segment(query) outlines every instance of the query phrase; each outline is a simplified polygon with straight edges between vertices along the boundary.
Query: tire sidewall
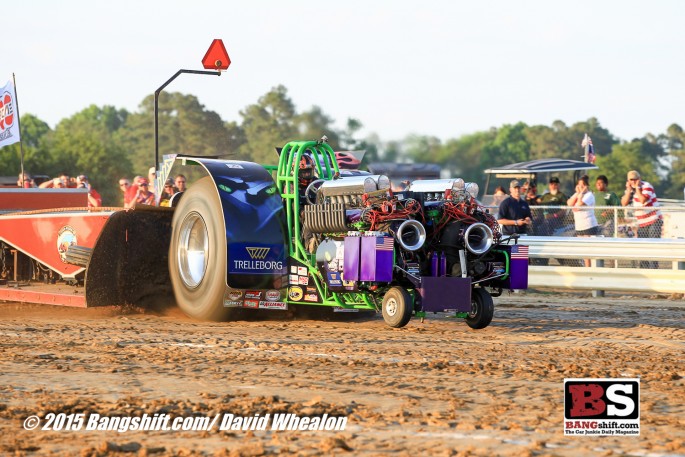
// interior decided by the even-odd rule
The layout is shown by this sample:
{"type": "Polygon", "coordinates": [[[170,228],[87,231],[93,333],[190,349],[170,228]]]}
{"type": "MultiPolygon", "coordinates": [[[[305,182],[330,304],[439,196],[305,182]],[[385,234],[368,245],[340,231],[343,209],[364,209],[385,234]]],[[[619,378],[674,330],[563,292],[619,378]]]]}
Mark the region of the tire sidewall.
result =
{"type": "Polygon", "coordinates": [[[226,240],[222,208],[216,188],[213,181],[209,176],[196,182],[192,187],[185,192],[183,198],[175,209],[172,224],[172,235],[169,256],[169,269],[173,288],[177,303],[183,312],[194,318],[205,320],[222,320],[228,315],[228,309],[223,307],[223,298],[226,287],[226,240]],[[208,241],[207,256],[207,265],[205,274],[200,283],[194,288],[188,287],[181,278],[178,264],[179,262],[178,248],[181,242],[181,225],[188,215],[193,212],[198,214],[203,220],[207,230],[208,241]]]}
{"type": "Polygon", "coordinates": [[[466,318],[466,321],[469,326],[474,329],[481,329],[487,327],[491,322],[494,315],[494,303],[492,297],[485,289],[479,288],[472,289],[472,302],[474,302],[476,307],[476,314],[472,317],[470,316],[466,318]]]}
{"type": "Polygon", "coordinates": [[[384,295],[382,303],[382,314],[386,324],[394,328],[404,327],[408,323],[411,318],[413,310],[411,297],[407,291],[400,287],[393,287],[384,295]],[[388,302],[394,299],[397,305],[396,312],[391,316],[387,311],[388,302]]]}

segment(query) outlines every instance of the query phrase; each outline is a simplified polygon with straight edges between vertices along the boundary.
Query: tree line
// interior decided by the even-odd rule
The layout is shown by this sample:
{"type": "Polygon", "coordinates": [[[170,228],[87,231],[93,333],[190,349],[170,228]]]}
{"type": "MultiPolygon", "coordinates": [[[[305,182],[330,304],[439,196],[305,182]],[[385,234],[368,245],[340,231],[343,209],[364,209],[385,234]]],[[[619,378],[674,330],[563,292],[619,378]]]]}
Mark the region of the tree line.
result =
{"type": "MultiPolygon", "coordinates": [[[[622,190],[627,170],[638,169],[645,180],[653,184],[661,197],[682,198],[685,184],[685,134],[679,125],[673,124],[663,133],[625,141],[620,140],[593,118],[569,126],[559,120],[550,125],[509,124],[445,140],[430,136],[411,134],[400,140],[382,141],[375,133],[363,139],[357,139],[362,122],[350,117],[341,128],[319,105],[299,113],[284,86],[277,86],[240,112],[240,121],[224,121],[216,112],[206,109],[195,96],[175,92],[159,94],[159,155],[178,153],[253,161],[265,164],[276,164],[278,160],[275,149],[292,140],[311,140],[326,135],[335,150],[366,150],[365,163],[380,160],[434,162],[467,181],[482,182],[484,169],[516,162],[549,157],[579,159],[582,154],[580,143],[585,133],[592,137],[600,169],[593,175],[606,174],[614,191],[622,190]]],[[[146,175],[154,160],[154,97],[150,95],[144,99],[135,113],[111,106],[90,106],[68,118],[63,119],[52,129],[42,120],[31,114],[21,115],[21,125],[26,169],[29,173],[56,176],[64,171],[72,175],[85,173],[102,196],[105,205],[121,204],[117,183],[121,176],[146,175]]],[[[17,175],[20,169],[19,143],[0,149],[0,175],[17,175]]]]}

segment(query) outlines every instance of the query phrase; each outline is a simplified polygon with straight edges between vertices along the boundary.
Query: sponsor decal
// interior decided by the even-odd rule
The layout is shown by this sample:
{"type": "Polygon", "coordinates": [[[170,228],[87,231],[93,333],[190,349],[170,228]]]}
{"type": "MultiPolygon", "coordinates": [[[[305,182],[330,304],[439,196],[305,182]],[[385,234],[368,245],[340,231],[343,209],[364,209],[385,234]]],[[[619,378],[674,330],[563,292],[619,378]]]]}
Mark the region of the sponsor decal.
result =
{"type": "Polygon", "coordinates": [[[75,231],[72,227],[68,226],[64,226],[58,231],[57,244],[57,249],[60,256],[62,262],[66,264],[66,253],[69,247],[73,245],[77,245],[77,236],[75,231]]]}
{"type": "Polygon", "coordinates": [[[259,300],[253,299],[246,299],[244,302],[244,307],[251,308],[258,308],[259,306],[259,300]]]}
{"type": "Polygon", "coordinates": [[[227,168],[236,169],[243,169],[244,167],[242,165],[234,163],[226,163],[227,168]]]}
{"type": "Polygon", "coordinates": [[[303,285],[308,285],[309,283],[309,278],[306,276],[299,276],[298,283],[298,284],[303,285]]]}
{"type": "Polygon", "coordinates": [[[272,302],[276,302],[280,300],[281,296],[281,292],[278,290],[267,290],[265,294],[265,299],[268,301],[272,302]]]}
{"type": "Polygon", "coordinates": [[[353,308],[344,308],[339,306],[335,306],[334,308],[333,306],[333,312],[348,313],[354,313],[359,312],[359,309],[353,308]]]}
{"type": "Polygon", "coordinates": [[[229,245],[229,274],[261,274],[268,275],[285,273],[285,247],[281,245],[262,246],[258,245],[248,245],[237,243],[233,243],[229,245]]]}
{"type": "Polygon", "coordinates": [[[294,286],[289,288],[288,296],[290,300],[297,301],[303,300],[302,299],[304,294],[302,288],[298,286],[294,286]]]}
{"type": "Polygon", "coordinates": [[[290,273],[296,275],[298,270],[298,267],[293,265],[293,266],[290,267],[290,273]]]}
{"type": "Polygon", "coordinates": [[[228,293],[228,299],[232,301],[239,301],[242,297],[243,296],[242,291],[238,290],[230,290],[228,293]]]}
{"type": "Polygon", "coordinates": [[[298,284],[299,278],[299,276],[295,274],[296,275],[291,275],[293,274],[289,275],[289,280],[290,284],[294,284],[294,285],[298,284]]]}
{"type": "Polygon", "coordinates": [[[579,378],[579,379],[564,379],[564,435],[640,435],[640,380],[636,378],[579,378]]]}
{"type": "Polygon", "coordinates": [[[304,297],[304,301],[313,302],[318,302],[318,295],[314,293],[307,293],[304,297]]]}
{"type": "Polygon", "coordinates": [[[336,272],[329,272],[328,275],[328,281],[331,286],[342,286],[342,281],[340,278],[340,274],[336,272]]]}
{"type": "Polygon", "coordinates": [[[260,301],[259,306],[260,309],[270,309],[283,310],[287,310],[287,304],[283,302],[276,302],[260,301]]]}
{"type": "Polygon", "coordinates": [[[249,291],[245,291],[245,298],[248,299],[261,299],[262,297],[262,291],[261,291],[247,290],[249,291]]]}
{"type": "Polygon", "coordinates": [[[224,300],[223,305],[225,307],[241,307],[243,306],[243,302],[242,301],[224,300]]]}
{"type": "Polygon", "coordinates": [[[308,272],[306,267],[298,267],[298,274],[302,276],[308,276],[308,272]]]}

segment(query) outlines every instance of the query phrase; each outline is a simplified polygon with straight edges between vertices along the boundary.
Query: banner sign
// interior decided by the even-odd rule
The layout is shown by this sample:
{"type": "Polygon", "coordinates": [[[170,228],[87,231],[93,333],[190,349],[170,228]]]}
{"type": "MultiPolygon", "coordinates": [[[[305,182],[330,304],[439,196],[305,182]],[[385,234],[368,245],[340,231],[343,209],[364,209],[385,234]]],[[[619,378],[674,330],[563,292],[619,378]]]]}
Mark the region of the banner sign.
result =
{"type": "Polygon", "coordinates": [[[16,96],[13,83],[10,81],[2,88],[0,88],[0,148],[7,146],[20,141],[19,121],[16,114],[16,96]]]}

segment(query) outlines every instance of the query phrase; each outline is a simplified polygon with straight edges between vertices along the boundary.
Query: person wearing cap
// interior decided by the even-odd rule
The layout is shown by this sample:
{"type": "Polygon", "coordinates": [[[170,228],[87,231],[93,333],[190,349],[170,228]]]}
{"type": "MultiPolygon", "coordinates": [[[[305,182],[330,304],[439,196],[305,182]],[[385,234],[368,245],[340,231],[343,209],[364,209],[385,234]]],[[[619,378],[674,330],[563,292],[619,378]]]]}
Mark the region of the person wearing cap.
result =
{"type": "Polygon", "coordinates": [[[131,208],[138,204],[147,205],[155,205],[155,197],[154,193],[150,192],[149,187],[149,182],[146,178],[142,178],[137,179],[137,184],[132,186],[131,185],[131,189],[135,188],[135,196],[127,203],[126,207],[131,208]]]}
{"type": "Polygon", "coordinates": [[[659,206],[654,188],[650,183],[642,180],[639,172],[635,170],[630,170],[627,175],[626,189],[621,201],[621,206],[631,206],[639,208],[653,208],[650,210],[636,210],[635,213],[638,223],[638,238],[661,238],[661,234],[663,222],[663,216],[660,210],[654,208],[659,206]]]}
{"type": "MultiPolygon", "coordinates": [[[[560,207],[566,205],[568,198],[563,192],[559,190],[560,182],[559,177],[553,176],[549,180],[548,192],[544,193],[539,199],[537,203],[541,206],[551,206],[560,207]]],[[[562,208],[543,209],[543,216],[545,220],[544,226],[540,230],[540,235],[554,235],[556,230],[563,225],[563,219],[566,214],[566,210],[562,208]]]]}
{"type": "Polygon", "coordinates": [[[521,234],[525,234],[529,225],[531,225],[531,213],[529,205],[521,196],[521,186],[519,180],[512,180],[510,183],[510,196],[505,199],[499,206],[498,218],[498,222],[502,227],[502,233],[506,235],[521,234]]]}
{"type": "Polygon", "coordinates": [[[102,207],[102,199],[100,195],[90,184],[86,175],[80,175],[76,178],[77,188],[84,188],[88,189],[88,207],[102,207]]]}
{"type": "Polygon", "coordinates": [[[177,191],[174,185],[174,181],[171,179],[167,179],[164,185],[164,187],[160,196],[160,201],[159,206],[163,206],[167,207],[170,206],[170,201],[172,197],[177,191]]]}

